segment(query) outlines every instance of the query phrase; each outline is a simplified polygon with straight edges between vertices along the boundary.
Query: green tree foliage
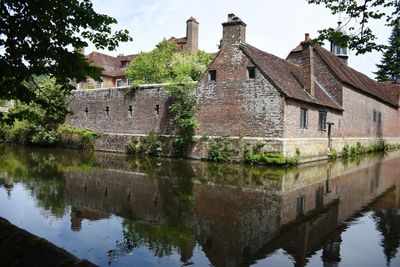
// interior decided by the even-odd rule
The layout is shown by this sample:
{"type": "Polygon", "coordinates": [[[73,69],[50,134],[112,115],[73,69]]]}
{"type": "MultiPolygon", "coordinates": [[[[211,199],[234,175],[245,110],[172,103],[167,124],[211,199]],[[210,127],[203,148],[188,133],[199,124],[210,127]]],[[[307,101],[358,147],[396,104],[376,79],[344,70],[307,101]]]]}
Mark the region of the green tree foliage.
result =
{"type": "Polygon", "coordinates": [[[385,81],[395,81],[400,74],[400,18],[393,27],[391,35],[389,39],[389,45],[385,47],[383,54],[383,58],[381,60],[381,64],[377,64],[378,70],[379,71],[375,72],[377,80],[382,82],[385,81]]]}
{"type": "Polygon", "coordinates": [[[332,28],[324,29],[319,31],[319,37],[314,41],[321,42],[325,40],[332,41],[342,47],[349,47],[349,49],[356,51],[356,54],[362,54],[376,50],[381,50],[386,46],[375,43],[377,38],[375,34],[371,29],[371,22],[378,20],[384,20],[387,26],[394,26],[399,19],[400,13],[400,4],[399,0],[306,0],[310,4],[322,5],[331,10],[332,14],[341,14],[345,17],[345,21],[340,25],[343,27],[348,27],[349,32],[347,34],[332,28]]]}
{"type": "Polygon", "coordinates": [[[64,120],[68,113],[65,99],[67,92],[61,89],[60,85],[56,84],[56,79],[43,76],[31,79],[30,83],[23,84],[35,94],[35,100],[28,103],[24,103],[20,102],[2,118],[2,125],[4,138],[8,141],[17,143],[48,144],[54,144],[56,141],[56,134],[55,130],[64,120]]]}
{"type": "Polygon", "coordinates": [[[78,82],[85,80],[88,75],[97,79],[102,70],[89,64],[82,55],[75,51],[71,51],[73,47],[80,48],[87,47],[89,42],[93,43],[98,49],[106,48],[112,50],[121,42],[131,40],[126,29],[112,33],[110,25],[117,23],[115,19],[106,15],[96,13],[90,0],[0,0],[0,99],[17,99],[24,102],[36,101],[37,93],[23,82],[28,81],[34,76],[48,75],[55,78],[57,83],[61,85],[59,90],[68,91],[72,88],[69,82],[75,78],[78,82]]]}
{"type": "Polygon", "coordinates": [[[177,126],[176,139],[176,151],[178,155],[184,155],[188,146],[191,142],[197,125],[197,121],[194,115],[196,100],[192,90],[195,86],[195,81],[199,80],[205,71],[212,58],[210,54],[202,51],[192,54],[178,51],[176,43],[171,41],[164,40],[157,45],[154,50],[146,53],[141,53],[138,57],[129,67],[126,72],[127,77],[134,80],[134,88],[142,84],[161,83],[171,83],[166,86],[166,91],[172,100],[169,107],[172,117],[172,122],[177,126]]]}
{"type": "Polygon", "coordinates": [[[175,82],[176,83],[191,82],[199,80],[206,69],[211,60],[212,56],[206,52],[200,51],[194,54],[187,53],[178,51],[176,43],[171,41],[164,40],[159,43],[155,49],[149,52],[142,52],[128,68],[126,71],[126,77],[133,79],[136,86],[143,84],[175,82]]]}

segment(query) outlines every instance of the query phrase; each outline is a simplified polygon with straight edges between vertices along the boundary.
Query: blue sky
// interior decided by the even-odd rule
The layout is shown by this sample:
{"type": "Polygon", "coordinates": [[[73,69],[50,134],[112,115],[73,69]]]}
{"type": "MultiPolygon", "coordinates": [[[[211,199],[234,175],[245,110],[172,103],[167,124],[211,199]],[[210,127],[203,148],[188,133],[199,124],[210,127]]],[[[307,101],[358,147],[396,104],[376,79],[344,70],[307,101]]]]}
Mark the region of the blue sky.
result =
{"type": "MultiPolygon", "coordinates": [[[[317,30],[325,27],[336,26],[339,16],[331,15],[329,11],[322,6],[308,5],[306,0],[282,0],[278,1],[264,0],[209,0],[195,1],[173,0],[152,0],[148,1],[140,0],[92,0],[96,11],[112,16],[118,20],[118,24],[113,28],[118,29],[127,28],[133,38],[133,42],[122,44],[115,52],[103,51],[109,54],[115,55],[120,53],[129,54],[151,50],[161,40],[172,36],[179,37],[185,36],[186,26],[186,20],[191,16],[195,17],[199,23],[199,48],[211,52],[216,52],[218,43],[222,35],[222,22],[226,21],[228,13],[234,13],[247,23],[247,31],[246,42],[258,48],[283,58],[304,38],[304,33],[308,32],[312,37],[317,35],[317,30]]],[[[379,63],[381,56],[378,52],[356,57],[354,52],[350,52],[349,65],[374,78],[375,64],[379,63]]],[[[390,34],[390,29],[384,27],[382,23],[372,25],[378,36],[378,42],[385,44],[390,34]]],[[[96,49],[91,45],[85,52],[89,53],[96,49]]]]}

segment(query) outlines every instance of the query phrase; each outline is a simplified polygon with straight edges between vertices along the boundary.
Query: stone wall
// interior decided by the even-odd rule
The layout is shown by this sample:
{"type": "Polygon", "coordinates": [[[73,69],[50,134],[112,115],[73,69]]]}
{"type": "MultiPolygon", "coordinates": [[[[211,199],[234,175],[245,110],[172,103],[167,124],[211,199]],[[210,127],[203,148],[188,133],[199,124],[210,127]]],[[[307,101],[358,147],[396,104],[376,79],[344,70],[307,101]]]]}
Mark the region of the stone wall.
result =
{"type": "Polygon", "coordinates": [[[152,131],[156,131],[162,134],[170,134],[172,128],[170,122],[168,108],[168,97],[162,87],[149,85],[150,86],[143,86],[138,89],[133,91],[128,88],[96,89],[97,90],[78,90],[73,92],[69,99],[69,110],[73,113],[66,118],[66,123],[77,127],[81,127],[105,133],[132,134],[147,134],[152,131]]]}

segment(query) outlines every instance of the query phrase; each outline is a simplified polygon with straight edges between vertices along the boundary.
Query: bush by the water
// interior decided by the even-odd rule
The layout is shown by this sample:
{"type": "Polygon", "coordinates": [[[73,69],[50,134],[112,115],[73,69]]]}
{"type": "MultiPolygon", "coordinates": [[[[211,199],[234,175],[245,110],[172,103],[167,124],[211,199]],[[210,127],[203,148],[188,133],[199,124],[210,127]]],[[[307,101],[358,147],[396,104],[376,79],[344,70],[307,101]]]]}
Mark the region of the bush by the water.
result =
{"type": "Polygon", "coordinates": [[[94,131],[89,130],[75,127],[69,125],[63,124],[58,127],[57,132],[58,145],[65,147],[79,149],[90,150],[94,148],[96,138],[100,136],[100,134],[94,131]]]}
{"type": "Polygon", "coordinates": [[[146,136],[141,138],[136,136],[132,137],[129,141],[127,145],[127,149],[128,153],[132,154],[136,154],[155,155],[160,156],[162,151],[162,144],[161,142],[159,133],[155,132],[156,131],[152,131],[146,136]]]}

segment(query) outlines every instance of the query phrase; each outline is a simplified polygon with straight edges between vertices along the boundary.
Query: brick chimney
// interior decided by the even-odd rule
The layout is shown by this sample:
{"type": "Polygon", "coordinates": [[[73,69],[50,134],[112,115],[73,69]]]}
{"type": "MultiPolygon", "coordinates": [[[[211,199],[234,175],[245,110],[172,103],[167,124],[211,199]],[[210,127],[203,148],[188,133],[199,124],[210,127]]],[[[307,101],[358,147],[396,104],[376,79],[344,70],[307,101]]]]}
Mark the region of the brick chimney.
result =
{"type": "Polygon", "coordinates": [[[198,51],[198,42],[199,24],[195,18],[191,17],[187,20],[186,36],[187,40],[187,45],[186,49],[188,52],[195,53],[198,51]]]}
{"type": "Polygon", "coordinates": [[[313,98],[314,96],[314,81],[315,77],[314,70],[314,65],[313,60],[314,62],[313,53],[313,48],[311,44],[310,43],[310,37],[308,33],[306,33],[305,35],[305,39],[302,43],[301,41],[302,49],[302,65],[304,77],[304,83],[303,87],[313,98]]]}
{"type": "Polygon", "coordinates": [[[223,37],[221,41],[221,48],[222,48],[227,45],[229,46],[232,45],[237,45],[241,43],[245,43],[246,31],[246,23],[243,22],[240,18],[233,14],[228,14],[228,21],[224,23],[222,23],[223,29],[223,37]]]}

